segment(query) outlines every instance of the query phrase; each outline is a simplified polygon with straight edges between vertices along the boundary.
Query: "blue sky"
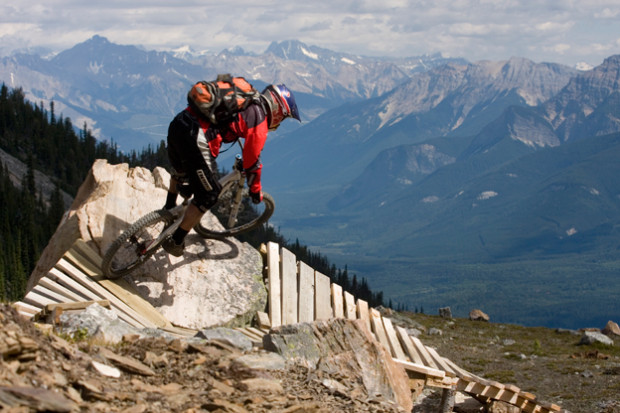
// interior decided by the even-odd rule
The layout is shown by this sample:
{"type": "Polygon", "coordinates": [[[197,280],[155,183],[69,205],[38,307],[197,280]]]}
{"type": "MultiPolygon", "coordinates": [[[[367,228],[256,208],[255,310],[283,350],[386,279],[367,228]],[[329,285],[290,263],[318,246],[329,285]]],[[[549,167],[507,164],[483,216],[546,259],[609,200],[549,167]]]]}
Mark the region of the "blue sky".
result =
{"type": "Polygon", "coordinates": [[[187,46],[198,51],[206,50],[215,53],[229,47],[240,46],[247,50],[261,52],[273,41],[295,39],[331,50],[371,56],[411,56],[440,52],[447,56],[461,56],[471,61],[486,60],[504,60],[513,56],[524,57],[540,62],[556,62],[573,66],[581,61],[596,66],[607,56],[620,53],[620,2],[616,0],[546,0],[528,1],[506,0],[363,0],[359,1],[319,0],[301,2],[292,0],[185,1],[180,4],[174,1],[150,0],[133,1],[129,0],[31,0],[16,2],[3,1],[0,7],[0,55],[7,55],[16,50],[44,48],[57,53],[98,34],[117,44],[138,45],[150,50],[167,50],[187,46]]]}

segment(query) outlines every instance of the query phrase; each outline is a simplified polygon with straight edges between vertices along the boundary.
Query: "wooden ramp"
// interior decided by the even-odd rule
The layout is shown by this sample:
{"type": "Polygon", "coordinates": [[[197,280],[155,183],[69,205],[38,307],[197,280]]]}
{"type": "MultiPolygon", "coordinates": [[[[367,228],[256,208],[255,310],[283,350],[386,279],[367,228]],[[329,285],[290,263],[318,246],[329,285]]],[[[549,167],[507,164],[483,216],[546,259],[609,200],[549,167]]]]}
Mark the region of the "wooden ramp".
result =
{"type": "Polygon", "coordinates": [[[479,377],[464,370],[451,361],[439,355],[435,349],[426,346],[416,337],[408,334],[404,328],[393,324],[392,319],[382,316],[375,308],[369,308],[367,302],[355,298],[320,272],[315,271],[303,262],[298,262],[294,254],[274,243],[269,243],[266,247],[267,279],[269,297],[268,302],[268,314],[259,314],[258,319],[263,329],[281,325],[332,318],[362,319],[379,342],[388,350],[395,361],[404,367],[411,377],[424,378],[426,386],[458,390],[468,394],[484,402],[501,401],[517,406],[525,412],[562,412],[561,406],[540,401],[532,394],[524,391],[513,385],[506,385],[479,377]]]}
{"type": "Polygon", "coordinates": [[[29,318],[36,318],[52,311],[56,308],[79,308],[80,304],[105,301],[118,315],[120,319],[137,328],[158,328],[176,334],[185,335],[189,334],[183,329],[175,327],[146,300],[142,299],[131,285],[122,279],[114,280],[108,280],[101,274],[101,257],[86,244],[82,240],[78,240],[63,256],[56,264],[21,301],[13,304],[16,309],[23,315],[29,318]]]}
{"type": "MultiPolygon", "coordinates": [[[[257,346],[262,345],[262,338],[271,327],[331,318],[362,319],[376,338],[390,353],[394,360],[405,368],[410,377],[424,380],[425,386],[457,390],[471,395],[479,400],[488,402],[498,400],[517,406],[525,412],[545,413],[562,411],[559,406],[538,401],[534,395],[523,391],[513,385],[506,385],[479,377],[464,370],[451,361],[439,355],[435,349],[425,346],[417,337],[410,335],[403,327],[394,325],[391,319],[383,316],[366,302],[345,291],[326,276],[297,260],[294,254],[274,243],[268,243],[265,249],[267,271],[268,311],[257,313],[257,327],[237,328],[257,346]]],[[[137,328],[157,328],[180,336],[194,336],[196,331],[175,327],[149,303],[140,297],[131,285],[122,279],[109,280],[102,276],[101,268],[101,257],[79,239],[72,247],[22,300],[13,304],[20,314],[29,318],[36,318],[43,314],[52,314],[60,308],[83,308],[87,305],[97,302],[114,310],[122,320],[137,328]]]]}

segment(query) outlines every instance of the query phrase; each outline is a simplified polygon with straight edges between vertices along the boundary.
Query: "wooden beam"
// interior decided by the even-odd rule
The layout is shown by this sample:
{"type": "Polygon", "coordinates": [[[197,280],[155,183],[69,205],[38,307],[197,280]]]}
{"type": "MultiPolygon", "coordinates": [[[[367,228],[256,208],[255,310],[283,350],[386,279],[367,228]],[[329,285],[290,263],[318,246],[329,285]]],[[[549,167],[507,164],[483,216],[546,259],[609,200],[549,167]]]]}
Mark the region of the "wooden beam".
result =
{"type": "Polygon", "coordinates": [[[422,365],[398,359],[394,359],[395,362],[403,367],[406,371],[410,371],[422,374],[428,376],[441,379],[445,377],[445,373],[441,370],[435,369],[422,365]]]}
{"type": "Polygon", "coordinates": [[[434,368],[439,369],[439,368],[432,358],[426,347],[417,337],[411,336],[411,339],[418,352],[419,353],[424,365],[434,368]]]}
{"type": "Polygon", "coordinates": [[[38,294],[46,297],[56,302],[60,303],[69,301],[73,301],[41,285],[35,285],[31,290],[31,292],[34,292],[38,294]]]}
{"type": "Polygon", "coordinates": [[[358,298],[356,308],[357,306],[357,318],[363,320],[368,328],[369,331],[373,331],[372,330],[370,319],[368,303],[363,300],[359,299],[358,298]]]}
{"type": "Polygon", "coordinates": [[[267,245],[268,279],[268,293],[269,305],[268,310],[271,326],[278,326],[282,324],[281,290],[280,260],[279,251],[279,245],[273,242],[269,242],[267,245]]]}
{"type": "Polygon", "coordinates": [[[456,373],[451,367],[443,358],[444,357],[440,356],[434,348],[426,346],[426,348],[438,367],[446,372],[446,375],[452,377],[457,377],[456,373]]]}
{"type": "Polygon", "coordinates": [[[345,318],[346,318],[350,320],[355,320],[357,317],[357,311],[355,303],[355,299],[353,295],[350,293],[345,291],[344,294],[344,312],[345,318]]]}
{"type": "Polygon", "coordinates": [[[37,314],[42,311],[42,309],[38,307],[21,301],[18,301],[11,304],[14,308],[20,312],[28,314],[32,316],[36,315],[37,314]]]}
{"type": "Polygon", "coordinates": [[[105,308],[111,308],[109,300],[100,300],[98,301],[87,301],[67,303],[49,304],[45,306],[45,311],[49,313],[53,311],[58,308],[68,311],[73,310],[83,310],[92,305],[97,304],[105,308]]]}
{"type": "Polygon", "coordinates": [[[323,320],[331,318],[333,315],[331,300],[331,295],[330,278],[322,273],[315,271],[315,292],[314,296],[315,300],[315,320],[323,320]]]}
{"type": "Polygon", "coordinates": [[[422,359],[416,349],[411,339],[411,338],[407,332],[403,327],[397,326],[396,328],[399,339],[406,353],[411,361],[416,364],[423,365],[424,363],[422,359]]]}
{"type": "Polygon", "coordinates": [[[55,266],[57,268],[87,288],[93,291],[103,299],[109,300],[111,304],[117,311],[120,318],[132,325],[139,328],[145,327],[154,328],[157,326],[148,320],[147,320],[105,288],[95,281],[94,281],[80,271],[66,259],[61,258],[55,266]]]}
{"type": "Polygon", "coordinates": [[[290,324],[294,324],[298,322],[298,291],[297,284],[298,280],[297,273],[296,257],[293,253],[284,248],[281,248],[281,265],[282,287],[282,324],[286,325],[290,324]]]}
{"type": "Polygon", "coordinates": [[[331,291],[333,314],[333,318],[344,318],[343,290],[341,286],[332,282],[331,287],[331,291]]]}
{"type": "Polygon", "coordinates": [[[265,313],[260,311],[257,311],[257,318],[256,316],[257,323],[259,328],[269,330],[271,327],[271,322],[270,322],[268,314],[265,313]]]}
{"type": "Polygon", "coordinates": [[[33,291],[29,291],[26,295],[22,300],[23,302],[27,303],[36,307],[43,308],[48,304],[52,304],[56,302],[52,300],[33,291]]]}
{"type": "Polygon", "coordinates": [[[80,301],[96,300],[103,299],[103,297],[97,294],[76,281],[58,269],[56,268],[51,268],[46,277],[52,281],[57,283],[84,297],[84,300],[80,301]]]}
{"type": "Polygon", "coordinates": [[[383,324],[382,318],[380,312],[373,308],[370,311],[372,330],[374,332],[377,339],[384,347],[388,352],[392,352],[390,346],[383,324]]]}
{"type": "Polygon", "coordinates": [[[314,303],[315,299],[314,296],[315,288],[314,284],[315,280],[314,270],[309,266],[303,262],[300,261],[298,266],[299,278],[298,322],[310,322],[314,321],[314,303]]]}
{"type": "Polygon", "coordinates": [[[391,320],[386,317],[382,317],[384,329],[386,333],[389,344],[390,349],[392,354],[394,358],[403,360],[407,361],[407,357],[404,352],[402,348],[391,320]]]}
{"type": "Polygon", "coordinates": [[[71,301],[76,302],[83,301],[84,297],[66,288],[60,284],[54,282],[45,276],[40,279],[38,283],[40,285],[66,297],[66,301],[71,301]]]}

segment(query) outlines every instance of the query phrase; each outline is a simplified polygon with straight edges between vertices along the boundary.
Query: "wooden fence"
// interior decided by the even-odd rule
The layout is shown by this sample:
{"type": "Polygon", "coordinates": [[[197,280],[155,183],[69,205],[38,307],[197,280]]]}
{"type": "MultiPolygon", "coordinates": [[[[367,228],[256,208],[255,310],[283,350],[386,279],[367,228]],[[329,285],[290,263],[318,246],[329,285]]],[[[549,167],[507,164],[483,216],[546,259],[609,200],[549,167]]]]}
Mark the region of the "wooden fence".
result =
{"type": "Polygon", "coordinates": [[[275,326],[332,318],[362,319],[378,341],[390,352],[394,360],[405,368],[411,377],[424,378],[426,386],[453,389],[469,394],[483,402],[498,400],[517,406],[525,412],[558,412],[562,409],[557,405],[538,401],[533,394],[523,391],[514,385],[504,384],[479,377],[461,368],[450,360],[439,355],[435,349],[424,345],[419,338],[409,334],[405,328],[395,325],[391,319],[383,316],[375,308],[369,308],[368,303],[343,290],[341,286],[331,282],[329,278],[296,259],[294,254],[274,243],[270,243],[265,247],[268,292],[269,296],[267,314],[259,314],[259,318],[263,330],[275,326]]]}
{"type": "MultiPolygon", "coordinates": [[[[262,338],[271,327],[331,318],[361,319],[376,338],[390,353],[394,360],[404,368],[412,378],[423,379],[426,386],[456,390],[469,394],[483,402],[498,400],[517,406],[525,412],[545,413],[562,411],[558,405],[540,402],[533,394],[523,391],[515,386],[484,379],[466,371],[448,359],[439,355],[435,349],[424,345],[419,338],[409,334],[405,328],[394,324],[390,318],[384,317],[375,308],[369,308],[368,303],[345,291],[326,276],[297,260],[294,254],[274,243],[268,243],[263,250],[266,264],[268,299],[267,312],[257,312],[257,325],[236,329],[251,339],[254,344],[262,346],[262,338]]],[[[25,317],[34,318],[44,315],[53,315],[60,308],[79,308],[96,301],[116,311],[120,319],[137,328],[158,328],[173,334],[188,336],[194,335],[196,331],[175,327],[149,303],[138,295],[130,284],[122,279],[108,281],[101,273],[101,257],[79,239],[73,246],[21,301],[14,303],[14,307],[25,317]]]]}

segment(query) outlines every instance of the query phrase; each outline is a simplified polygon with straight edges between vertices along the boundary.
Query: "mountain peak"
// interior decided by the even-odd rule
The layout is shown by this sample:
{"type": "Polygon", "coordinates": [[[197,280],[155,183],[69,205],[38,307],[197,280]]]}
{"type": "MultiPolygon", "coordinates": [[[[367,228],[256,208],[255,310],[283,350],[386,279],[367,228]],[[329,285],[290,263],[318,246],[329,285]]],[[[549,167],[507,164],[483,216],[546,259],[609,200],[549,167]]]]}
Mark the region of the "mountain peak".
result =
{"type": "Polygon", "coordinates": [[[276,56],[284,59],[299,60],[306,60],[309,58],[313,60],[318,60],[318,55],[311,50],[312,48],[297,40],[286,40],[281,42],[272,42],[267,49],[265,53],[271,53],[276,56]]]}

